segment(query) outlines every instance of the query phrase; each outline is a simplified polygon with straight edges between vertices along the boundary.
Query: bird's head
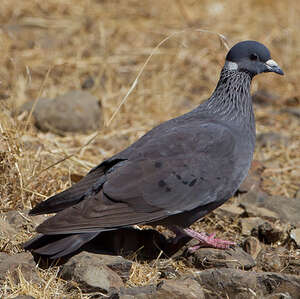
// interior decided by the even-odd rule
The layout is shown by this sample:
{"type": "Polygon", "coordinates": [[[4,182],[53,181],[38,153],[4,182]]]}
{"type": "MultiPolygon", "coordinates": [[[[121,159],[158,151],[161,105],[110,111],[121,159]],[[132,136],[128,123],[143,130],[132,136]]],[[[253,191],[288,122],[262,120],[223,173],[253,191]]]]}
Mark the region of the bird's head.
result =
{"type": "Polygon", "coordinates": [[[238,43],[231,48],[226,57],[225,68],[231,70],[235,70],[239,72],[244,72],[248,73],[252,76],[265,72],[273,72],[278,74],[283,75],[284,73],[275,61],[271,59],[270,52],[267,47],[257,41],[248,41],[243,41],[238,43]]]}

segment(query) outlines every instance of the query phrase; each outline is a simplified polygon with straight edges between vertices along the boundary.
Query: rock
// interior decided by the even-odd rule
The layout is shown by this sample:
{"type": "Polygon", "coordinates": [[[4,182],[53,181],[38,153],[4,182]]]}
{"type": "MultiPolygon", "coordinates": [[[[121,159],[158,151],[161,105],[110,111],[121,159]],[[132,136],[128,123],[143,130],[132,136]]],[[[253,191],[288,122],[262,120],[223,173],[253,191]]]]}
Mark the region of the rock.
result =
{"type": "Polygon", "coordinates": [[[284,267],[283,272],[285,273],[297,275],[300,275],[300,260],[299,255],[300,257],[300,252],[294,256],[292,256],[289,254],[284,255],[284,267]]]}
{"type": "Polygon", "coordinates": [[[14,211],[9,211],[4,214],[5,218],[7,219],[8,223],[15,227],[17,229],[18,229],[27,221],[22,216],[20,212],[13,210],[14,211]]]}
{"type": "Polygon", "coordinates": [[[148,286],[132,288],[122,288],[119,293],[116,297],[120,299],[168,299],[172,298],[177,299],[191,299],[195,298],[200,299],[205,297],[203,290],[196,280],[188,276],[181,279],[164,280],[157,285],[157,287],[153,286],[148,286]]]}
{"type": "Polygon", "coordinates": [[[107,266],[112,270],[118,274],[123,280],[123,281],[127,281],[129,278],[132,265],[132,261],[126,259],[120,256],[97,254],[96,256],[100,263],[107,266]]]}
{"type": "Polygon", "coordinates": [[[264,223],[264,220],[258,217],[247,217],[249,218],[244,218],[240,219],[241,231],[242,235],[248,236],[252,235],[254,236],[258,236],[258,226],[264,223]]]}
{"type": "Polygon", "coordinates": [[[157,292],[153,298],[162,299],[168,299],[172,298],[177,299],[194,299],[192,298],[198,299],[205,298],[205,296],[202,287],[192,278],[189,277],[182,279],[166,280],[159,284],[158,289],[157,287],[157,292]]]}
{"type": "Polygon", "coordinates": [[[299,257],[300,251],[299,253],[295,252],[292,255],[289,250],[285,248],[280,246],[281,247],[267,247],[261,250],[256,259],[257,265],[257,269],[264,271],[268,271],[279,272],[283,273],[288,274],[300,275],[300,261],[299,257]]]}
{"type": "Polygon", "coordinates": [[[138,287],[130,288],[121,288],[119,295],[119,299],[146,299],[155,298],[156,294],[156,286],[151,285],[147,285],[147,286],[138,287]]]}
{"type": "Polygon", "coordinates": [[[257,266],[264,271],[270,271],[279,272],[285,267],[283,258],[280,257],[284,255],[284,248],[268,248],[260,251],[259,255],[257,257],[257,266]]]}
{"type": "Polygon", "coordinates": [[[259,240],[267,244],[275,243],[284,237],[284,232],[281,230],[280,230],[279,226],[275,226],[275,225],[267,221],[265,221],[265,222],[259,225],[258,228],[258,236],[259,240]]]}
{"type": "Polygon", "coordinates": [[[83,290],[89,292],[98,291],[108,293],[119,289],[124,286],[123,282],[120,276],[103,263],[103,259],[96,254],[83,252],[71,258],[67,263],[62,266],[60,273],[62,278],[66,280],[73,280],[77,282],[83,290]]]}
{"type": "Polygon", "coordinates": [[[246,216],[251,217],[260,217],[264,219],[275,220],[279,217],[277,213],[270,210],[266,208],[262,207],[257,207],[257,206],[250,203],[244,203],[240,205],[244,208],[246,216]]]}
{"type": "Polygon", "coordinates": [[[284,239],[286,234],[285,229],[283,226],[276,225],[266,220],[264,220],[259,217],[250,217],[248,218],[244,218],[240,219],[241,230],[243,235],[249,236],[249,235],[257,237],[260,241],[265,243],[268,244],[274,243],[276,242],[284,239]]]}
{"type": "Polygon", "coordinates": [[[287,293],[275,293],[277,294],[273,294],[265,297],[267,299],[294,299],[287,293]]]}
{"type": "Polygon", "coordinates": [[[5,253],[0,253],[0,281],[5,279],[9,272],[9,274],[16,284],[19,282],[19,272],[20,270],[26,281],[30,282],[39,283],[40,279],[36,271],[35,263],[31,254],[29,253],[22,253],[16,254],[11,256],[5,253]]]}
{"type": "Polygon", "coordinates": [[[213,267],[218,268],[222,267],[229,268],[250,269],[254,267],[256,264],[253,258],[247,253],[240,248],[236,246],[236,247],[224,250],[217,249],[213,248],[201,248],[199,249],[188,257],[188,260],[194,267],[202,269],[212,268],[213,267]]]}
{"type": "Polygon", "coordinates": [[[20,212],[13,210],[2,214],[0,214],[0,216],[3,220],[0,221],[6,222],[6,228],[13,233],[19,231],[20,229],[26,222],[25,218],[23,217],[22,216],[20,212]]]}
{"type": "MultiPolygon", "coordinates": [[[[251,204],[253,206],[261,208],[261,207],[273,212],[277,215],[276,219],[280,219],[282,222],[289,223],[297,227],[300,227],[300,219],[299,215],[300,205],[300,201],[296,198],[287,198],[279,196],[268,196],[267,194],[259,192],[253,192],[249,192],[244,194],[240,196],[237,200],[242,206],[246,206],[251,204]]],[[[255,214],[255,210],[253,209],[248,212],[254,214],[255,214]]],[[[276,215],[268,215],[273,217],[276,215]]]]}
{"type": "Polygon", "coordinates": [[[244,271],[236,269],[220,268],[215,269],[208,269],[195,273],[196,278],[200,285],[210,292],[208,298],[237,298],[241,299],[245,298],[266,298],[267,295],[274,295],[280,293],[287,294],[293,298],[299,298],[300,282],[300,276],[282,274],[271,272],[267,272],[257,273],[253,271],[244,271]]]}
{"type": "Polygon", "coordinates": [[[153,295],[151,295],[143,293],[139,293],[135,295],[130,295],[124,294],[126,295],[120,295],[118,294],[114,297],[108,297],[114,299],[116,299],[114,298],[119,299],[153,299],[156,297],[153,295]]]}
{"type": "Polygon", "coordinates": [[[260,185],[262,181],[262,179],[261,175],[263,172],[265,168],[263,164],[259,161],[255,160],[252,161],[251,167],[248,174],[246,178],[240,186],[238,190],[238,193],[242,193],[251,191],[255,191],[260,189],[260,185]]]}
{"type": "Polygon", "coordinates": [[[0,237],[4,239],[9,239],[17,233],[17,231],[14,226],[10,224],[3,214],[1,214],[0,217],[0,225],[1,229],[0,233],[0,237]]]}
{"type": "Polygon", "coordinates": [[[263,147],[270,146],[278,145],[279,144],[283,144],[287,145],[288,141],[288,138],[278,133],[272,132],[268,132],[270,133],[263,133],[258,135],[256,139],[257,143],[258,144],[263,147]]]}
{"type": "MultiPolygon", "coordinates": [[[[93,130],[99,129],[101,125],[101,111],[98,99],[86,91],[75,90],[69,92],[54,99],[39,99],[33,112],[36,127],[43,131],[50,131],[61,134],[65,132],[87,132],[93,130]]],[[[20,109],[19,112],[30,111],[34,105],[34,101],[25,103],[20,109]]]]}
{"type": "Polygon", "coordinates": [[[295,275],[289,275],[277,273],[269,272],[263,272],[261,273],[257,273],[256,277],[258,286],[262,291],[264,295],[266,294],[281,293],[285,293],[287,297],[288,296],[292,297],[293,298],[299,298],[300,290],[300,277],[295,275]]]}
{"type": "Polygon", "coordinates": [[[223,205],[214,211],[214,213],[222,217],[228,217],[235,218],[243,214],[244,212],[244,210],[236,205],[234,204],[225,204],[223,205]]]}
{"type": "Polygon", "coordinates": [[[291,230],[290,234],[291,240],[292,238],[295,242],[298,248],[300,248],[300,228],[295,229],[291,230]]]}
{"type": "Polygon", "coordinates": [[[10,21],[4,25],[3,30],[8,33],[10,37],[14,42],[14,47],[21,49],[29,48],[30,49],[36,47],[40,49],[44,49],[51,50],[63,47],[63,46],[67,46],[66,40],[59,37],[57,33],[51,33],[47,30],[39,30],[34,26],[29,26],[26,24],[22,24],[19,22],[10,21]]]}
{"type": "Polygon", "coordinates": [[[4,233],[6,237],[12,237],[20,231],[20,229],[26,225],[30,224],[34,226],[37,226],[48,218],[47,216],[43,215],[33,216],[35,217],[28,216],[28,211],[21,211],[23,212],[13,210],[2,214],[0,214],[0,226],[1,228],[0,235],[4,233]]]}
{"type": "Polygon", "coordinates": [[[200,271],[195,274],[196,278],[200,285],[210,292],[211,297],[208,296],[208,298],[246,298],[252,298],[253,294],[256,289],[256,273],[251,271],[249,272],[244,271],[235,269],[217,268],[218,269],[211,269],[200,271]]]}
{"type": "Polygon", "coordinates": [[[260,242],[257,238],[251,236],[247,238],[246,238],[243,243],[243,247],[244,251],[251,255],[253,257],[254,261],[257,257],[262,248],[260,242]]]}

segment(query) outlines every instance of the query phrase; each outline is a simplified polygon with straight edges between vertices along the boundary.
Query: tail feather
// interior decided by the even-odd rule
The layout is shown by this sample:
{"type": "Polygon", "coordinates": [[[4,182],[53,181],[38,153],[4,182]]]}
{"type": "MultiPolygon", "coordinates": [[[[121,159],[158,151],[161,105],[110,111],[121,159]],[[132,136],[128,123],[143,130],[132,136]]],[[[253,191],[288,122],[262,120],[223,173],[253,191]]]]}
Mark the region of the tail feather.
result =
{"type": "Polygon", "coordinates": [[[23,248],[27,250],[31,250],[37,254],[49,256],[52,260],[69,254],[76,251],[99,234],[99,232],[95,232],[93,233],[88,233],[67,235],[53,236],[43,235],[39,235],[23,245],[23,248]]]}

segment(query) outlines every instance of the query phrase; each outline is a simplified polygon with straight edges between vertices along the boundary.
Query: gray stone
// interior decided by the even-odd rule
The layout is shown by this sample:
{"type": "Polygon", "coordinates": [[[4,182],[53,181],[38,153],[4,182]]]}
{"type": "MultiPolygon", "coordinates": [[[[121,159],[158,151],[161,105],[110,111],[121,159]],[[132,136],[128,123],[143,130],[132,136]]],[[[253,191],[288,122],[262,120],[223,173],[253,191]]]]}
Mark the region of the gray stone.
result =
{"type": "Polygon", "coordinates": [[[252,236],[251,236],[247,238],[246,238],[243,243],[243,249],[249,254],[254,258],[252,259],[256,259],[258,255],[262,248],[259,240],[256,238],[252,236]]]}
{"type": "Polygon", "coordinates": [[[265,299],[293,299],[288,292],[284,292],[286,293],[278,293],[270,295],[265,297],[265,299]]]}
{"type": "Polygon", "coordinates": [[[181,279],[167,280],[163,281],[158,287],[158,288],[157,292],[153,298],[162,299],[194,299],[192,298],[199,299],[205,298],[205,296],[203,290],[203,289],[193,278],[188,277],[181,279]]]}
{"type": "Polygon", "coordinates": [[[20,229],[27,221],[21,215],[18,211],[13,210],[5,213],[0,214],[0,225],[1,229],[0,232],[0,236],[1,236],[7,239],[8,238],[13,238],[14,235],[17,234],[20,229]]]}
{"type": "MultiPolygon", "coordinates": [[[[264,208],[275,213],[272,217],[276,217],[282,221],[297,226],[295,227],[300,227],[300,218],[299,214],[300,206],[300,201],[296,198],[287,198],[279,196],[270,196],[264,193],[258,192],[248,192],[248,193],[241,195],[237,200],[241,205],[246,207],[250,205],[261,208],[264,208]]],[[[255,213],[255,210],[249,210],[249,213],[255,213]]]]}
{"type": "Polygon", "coordinates": [[[247,272],[242,270],[223,268],[218,268],[216,269],[209,269],[195,273],[196,278],[200,285],[204,287],[208,291],[208,295],[212,296],[207,298],[234,298],[245,299],[252,298],[257,286],[256,273],[251,271],[247,272]]]}
{"type": "MultiPolygon", "coordinates": [[[[98,99],[86,91],[75,90],[69,92],[54,99],[39,99],[34,109],[33,114],[35,120],[35,124],[41,131],[51,131],[55,133],[62,134],[65,132],[86,132],[98,129],[101,127],[101,111],[98,99]]],[[[19,112],[30,111],[34,105],[34,101],[25,103],[20,109],[19,112]]]]}
{"type": "Polygon", "coordinates": [[[83,252],[71,258],[67,263],[62,266],[60,273],[61,277],[66,280],[73,280],[77,282],[83,290],[88,292],[99,291],[108,293],[114,290],[117,290],[124,286],[124,285],[120,276],[103,263],[103,259],[99,258],[98,254],[83,252]]]}
{"type": "Polygon", "coordinates": [[[176,279],[164,280],[159,283],[156,287],[151,285],[142,287],[130,288],[122,288],[119,294],[119,299],[168,299],[172,298],[177,299],[182,299],[205,298],[203,289],[194,278],[187,276],[180,279],[176,279]]]}
{"type": "Polygon", "coordinates": [[[19,282],[19,271],[21,271],[25,279],[29,282],[33,282],[37,283],[41,281],[36,271],[35,263],[33,258],[31,254],[26,252],[17,254],[11,256],[5,253],[0,253],[0,281],[5,279],[8,274],[9,274],[16,284],[19,282]]]}
{"type": "Polygon", "coordinates": [[[248,236],[252,235],[254,236],[258,236],[258,226],[264,223],[264,220],[259,217],[249,217],[247,218],[241,218],[239,222],[241,226],[241,231],[242,235],[248,236]]]}
{"type": "Polygon", "coordinates": [[[282,256],[287,256],[286,252],[284,252],[285,248],[276,248],[268,247],[270,248],[263,249],[261,250],[256,259],[258,268],[262,269],[264,271],[280,272],[285,266],[284,261],[281,257],[282,256]]]}
{"type": "Polygon", "coordinates": [[[129,279],[131,267],[132,267],[132,261],[126,259],[120,256],[109,255],[97,254],[96,256],[97,260],[104,265],[108,266],[108,267],[119,275],[123,280],[123,281],[127,281],[129,279]]]}
{"type": "Polygon", "coordinates": [[[119,295],[119,299],[147,299],[156,298],[156,286],[152,285],[149,285],[145,286],[129,288],[121,288],[119,295]]]}
{"type": "Polygon", "coordinates": [[[266,298],[266,296],[273,295],[280,293],[288,294],[293,298],[299,298],[300,290],[300,276],[283,274],[271,272],[264,272],[260,273],[252,271],[244,271],[236,269],[220,268],[215,269],[210,269],[197,272],[195,276],[200,285],[202,286],[210,292],[208,298],[236,298],[240,299],[257,298],[266,298]]]}
{"type": "Polygon", "coordinates": [[[258,287],[262,290],[264,294],[281,293],[289,294],[292,298],[300,298],[300,276],[292,275],[288,275],[279,273],[269,272],[263,272],[261,273],[257,273],[256,276],[258,287]]]}
{"type": "Polygon", "coordinates": [[[13,226],[16,229],[18,229],[27,222],[26,221],[24,217],[20,214],[20,212],[14,210],[10,211],[9,211],[1,215],[1,216],[3,215],[9,224],[13,226]]]}
{"type": "Polygon", "coordinates": [[[188,257],[188,259],[194,267],[202,269],[211,268],[213,267],[216,268],[224,267],[229,268],[249,269],[253,268],[256,264],[252,256],[247,253],[240,248],[236,246],[236,247],[224,250],[217,249],[213,248],[201,248],[188,257]]]}
{"type": "Polygon", "coordinates": [[[216,214],[223,217],[229,217],[234,218],[239,216],[243,214],[244,212],[244,210],[236,205],[234,204],[225,204],[215,210],[215,214],[216,214]]]}
{"type": "Polygon", "coordinates": [[[10,238],[16,234],[17,232],[17,231],[14,226],[10,224],[3,214],[1,214],[0,217],[0,225],[1,229],[0,234],[1,239],[6,239],[10,238]]]}
{"type": "Polygon", "coordinates": [[[244,208],[244,209],[247,216],[250,217],[260,217],[264,219],[275,220],[279,217],[277,213],[272,211],[268,209],[263,207],[259,207],[253,204],[249,203],[244,203],[240,205],[244,208]]]}

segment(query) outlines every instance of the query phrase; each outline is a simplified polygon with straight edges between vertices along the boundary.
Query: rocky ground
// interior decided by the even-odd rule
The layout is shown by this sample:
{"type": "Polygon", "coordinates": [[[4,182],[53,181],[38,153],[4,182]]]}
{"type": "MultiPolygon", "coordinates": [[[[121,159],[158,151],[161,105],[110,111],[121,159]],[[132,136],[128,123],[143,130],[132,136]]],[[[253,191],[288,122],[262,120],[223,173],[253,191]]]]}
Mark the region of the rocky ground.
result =
{"type": "Polygon", "coordinates": [[[288,10],[284,1],[229,1],[223,2],[200,1],[123,1],[50,0],[46,2],[9,0],[1,2],[0,27],[0,265],[0,298],[7,298],[221,298],[300,298],[300,136],[299,132],[300,116],[300,66],[299,47],[300,6],[298,1],[289,1],[288,10]],[[256,78],[252,87],[257,126],[257,143],[254,161],[249,175],[235,196],[227,203],[194,224],[193,228],[199,231],[216,232],[218,237],[236,242],[236,247],[226,250],[202,248],[191,254],[187,249],[193,241],[176,250],[168,243],[173,234],[162,227],[136,227],[103,234],[73,255],[61,260],[52,261],[24,251],[21,245],[35,235],[35,228],[46,216],[28,217],[28,211],[32,206],[51,195],[63,190],[78,180],[92,167],[130,144],[158,123],[190,110],[208,97],[215,85],[226,52],[217,35],[204,34],[191,30],[171,36],[176,32],[186,27],[208,29],[224,34],[229,44],[245,39],[256,39],[268,45],[274,58],[286,72],[285,77],[267,75],[256,78]],[[120,105],[151,52],[166,35],[171,38],[156,51],[138,79],[137,85],[119,110],[120,105]]]}
{"type": "Polygon", "coordinates": [[[300,248],[300,204],[299,198],[291,199],[280,196],[270,196],[261,190],[263,166],[258,161],[254,161],[249,176],[241,187],[237,196],[205,218],[194,225],[195,229],[199,229],[216,227],[226,235],[237,242],[237,246],[226,250],[203,248],[193,253],[187,251],[194,241],[188,243],[176,252],[171,252],[168,240],[171,234],[159,226],[158,232],[146,227],[142,229],[135,228],[106,233],[100,236],[80,251],[62,260],[54,261],[26,252],[11,254],[6,253],[13,240],[17,238],[21,230],[30,230],[44,219],[44,216],[28,217],[25,211],[10,211],[2,214],[1,235],[8,242],[2,248],[0,255],[0,278],[8,289],[12,288],[16,292],[21,284],[23,292],[34,293],[34,289],[49,283],[49,275],[55,271],[55,280],[63,280],[69,292],[76,289],[91,298],[234,298],[300,298],[300,248]]]}

